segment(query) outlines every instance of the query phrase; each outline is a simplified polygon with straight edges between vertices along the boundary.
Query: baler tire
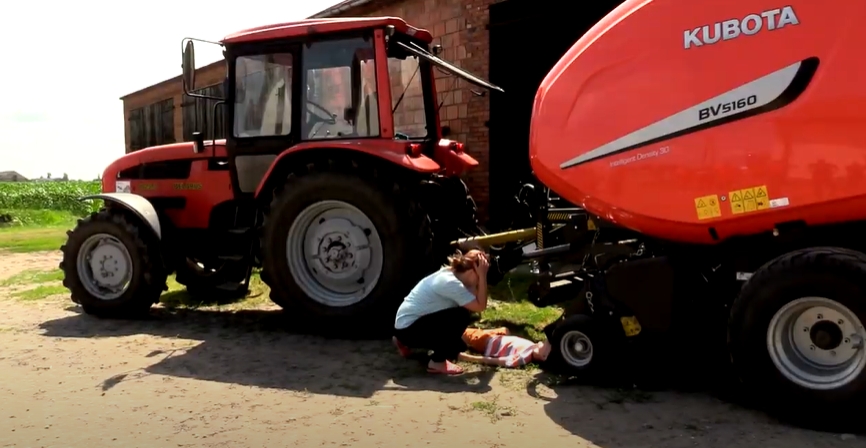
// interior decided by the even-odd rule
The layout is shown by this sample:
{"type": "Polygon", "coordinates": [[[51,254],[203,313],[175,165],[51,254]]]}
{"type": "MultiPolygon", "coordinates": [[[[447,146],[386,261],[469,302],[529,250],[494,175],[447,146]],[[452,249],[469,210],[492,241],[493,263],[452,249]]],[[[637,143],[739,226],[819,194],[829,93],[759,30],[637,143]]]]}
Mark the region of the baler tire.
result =
{"type": "Polygon", "coordinates": [[[619,349],[619,344],[624,337],[620,328],[619,333],[604,322],[585,314],[575,314],[565,318],[552,330],[550,339],[551,351],[546,362],[550,369],[575,378],[583,382],[592,383],[597,382],[613,370],[613,359],[619,349]],[[584,347],[589,349],[588,359],[579,360],[575,354],[569,353],[569,345],[579,343],[584,347]]]}
{"type": "Polygon", "coordinates": [[[262,279],[271,289],[270,299],[286,310],[301,311],[312,319],[332,328],[342,327],[347,331],[378,329],[392,329],[397,307],[416,282],[431,270],[426,262],[432,249],[432,237],[427,217],[412,200],[404,195],[398,184],[380,179],[375,170],[316,171],[313,166],[304,172],[291,174],[281,190],[275,194],[265,223],[263,249],[264,253],[262,279]],[[323,201],[339,201],[357,209],[373,224],[382,248],[382,263],[376,285],[359,302],[341,306],[330,306],[308,295],[293,276],[288,260],[287,241],[292,223],[310,207],[323,201]]]}
{"type": "MultiPolygon", "coordinates": [[[[790,335],[784,338],[769,334],[785,314],[787,308],[797,305],[798,301],[826,300],[826,305],[849,311],[860,327],[859,334],[863,334],[862,324],[866,322],[866,254],[848,249],[832,247],[817,247],[798,250],[782,255],[757,269],[744,286],[732,306],[728,328],[728,345],[734,369],[745,388],[746,395],[758,406],[784,419],[806,427],[823,430],[846,430],[852,411],[866,399],[866,369],[853,373],[849,381],[831,389],[805,386],[803,380],[796,381],[790,367],[777,367],[793,359],[779,354],[781,350],[794,350],[796,345],[793,327],[800,323],[800,318],[812,318],[804,310],[790,325],[790,335]]],[[[861,348],[852,359],[857,367],[866,362],[865,349],[861,348]]],[[[800,325],[811,334],[822,317],[816,313],[815,322],[800,325]]],[[[806,350],[816,349],[815,345],[806,350]]]]}
{"type": "Polygon", "coordinates": [[[104,209],[78,221],[76,228],[67,232],[68,240],[61,248],[62,256],[60,267],[64,274],[63,285],[70,290],[72,301],[82,307],[85,313],[100,317],[125,318],[137,318],[146,315],[153,304],[158,303],[160,295],[166,288],[166,275],[161,256],[158,252],[158,240],[141,231],[132,218],[121,212],[104,209]],[[129,255],[132,271],[128,286],[119,296],[109,299],[96,297],[84,284],[79,267],[79,252],[87,247],[82,247],[88,240],[98,235],[104,235],[113,239],[120,243],[129,255]]]}

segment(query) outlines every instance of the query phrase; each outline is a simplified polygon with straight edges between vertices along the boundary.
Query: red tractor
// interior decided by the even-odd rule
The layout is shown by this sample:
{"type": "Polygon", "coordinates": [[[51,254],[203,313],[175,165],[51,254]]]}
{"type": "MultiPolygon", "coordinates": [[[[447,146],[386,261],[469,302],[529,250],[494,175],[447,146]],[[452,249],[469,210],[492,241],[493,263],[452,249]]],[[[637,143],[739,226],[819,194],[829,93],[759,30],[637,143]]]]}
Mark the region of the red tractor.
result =
{"type": "MultiPolygon", "coordinates": [[[[207,97],[223,108],[228,137],[214,142],[197,132],[193,141],[149,148],[122,156],[107,168],[103,177],[103,193],[86,198],[105,200],[105,208],[80,221],[63,248],[64,284],[87,313],[102,315],[132,315],[146,312],[166,288],[166,277],[174,272],[190,293],[204,297],[245,295],[253,267],[260,267],[274,302],[328,318],[330,323],[344,317],[360,325],[389,321],[405,293],[448,251],[451,239],[479,233],[475,205],[459,175],[478,164],[460,142],[445,139],[449,130],[440,127],[434,77],[441,72],[487,89],[499,89],[438,58],[439,47],[431,45],[432,35],[395,18],[306,20],[237,32],[220,41],[228,68],[222,97],[207,97]]],[[[196,97],[193,39],[184,39],[183,82],[186,94],[196,97]]]]}

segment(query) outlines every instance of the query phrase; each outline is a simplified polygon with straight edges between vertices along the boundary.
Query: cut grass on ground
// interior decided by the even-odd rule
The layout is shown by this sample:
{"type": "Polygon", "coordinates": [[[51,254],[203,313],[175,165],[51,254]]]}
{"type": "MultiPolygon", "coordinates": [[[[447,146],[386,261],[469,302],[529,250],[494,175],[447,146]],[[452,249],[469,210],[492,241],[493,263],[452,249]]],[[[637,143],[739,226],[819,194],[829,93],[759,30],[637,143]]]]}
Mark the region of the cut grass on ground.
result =
{"type": "Polygon", "coordinates": [[[259,308],[270,304],[269,295],[269,289],[261,279],[258,272],[253,272],[250,281],[250,289],[246,297],[239,299],[223,299],[203,300],[193,297],[186,291],[185,286],[176,282],[173,275],[167,280],[168,290],[160,298],[160,303],[165,307],[171,309],[195,309],[213,307],[230,310],[259,308]]]}
{"type": "MultiPolygon", "coordinates": [[[[269,291],[267,287],[261,280],[258,272],[254,272],[251,278],[250,291],[244,298],[226,300],[222,299],[205,300],[197,299],[188,294],[184,286],[176,282],[174,276],[170,276],[167,280],[168,290],[161,295],[160,302],[164,307],[171,309],[194,309],[212,307],[232,309],[247,309],[260,307],[270,303],[268,296],[269,291]]],[[[44,299],[59,294],[68,295],[68,291],[61,283],[64,275],[60,268],[48,271],[32,270],[26,270],[0,282],[0,287],[12,287],[16,289],[10,296],[20,299],[31,301],[44,299]]]]}
{"type": "MultiPolygon", "coordinates": [[[[545,338],[543,331],[545,326],[559,317],[561,311],[556,307],[539,308],[526,300],[526,288],[529,283],[527,276],[512,275],[491,290],[489,306],[481,315],[475,326],[482,328],[506,327],[514,334],[534,340],[541,340],[545,338]]],[[[213,308],[229,310],[252,309],[271,306],[268,287],[262,282],[258,272],[254,272],[250,284],[250,291],[244,298],[203,300],[195,298],[188,294],[184,286],[175,281],[174,276],[170,276],[167,282],[168,290],[159,298],[162,306],[169,309],[190,309],[213,308]]],[[[67,295],[69,291],[61,285],[63,274],[59,269],[49,271],[27,270],[0,282],[0,287],[15,287],[12,297],[27,301],[35,301],[58,295],[67,295]]]]}
{"type": "Polygon", "coordinates": [[[40,284],[55,282],[61,282],[63,278],[63,272],[59,269],[48,271],[35,270],[31,269],[19,273],[0,282],[0,286],[5,287],[18,285],[19,286],[25,285],[40,284]]]}
{"type": "Polygon", "coordinates": [[[12,293],[12,297],[25,301],[35,301],[42,300],[49,297],[68,293],[67,289],[61,285],[57,284],[48,284],[44,285],[39,285],[33,288],[21,290],[12,293]]]}
{"type": "Polygon", "coordinates": [[[72,227],[67,226],[59,227],[35,227],[24,226],[18,227],[0,228],[0,251],[6,250],[12,252],[23,253],[58,250],[65,242],[67,238],[66,231],[72,227]]]}
{"type": "Polygon", "coordinates": [[[13,217],[14,222],[0,226],[0,251],[4,250],[21,253],[58,250],[66,240],[66,231],[74,227],[77,217],[70,213],[50,210],[0,210],[0,215],[8,215],[13,217]]]}

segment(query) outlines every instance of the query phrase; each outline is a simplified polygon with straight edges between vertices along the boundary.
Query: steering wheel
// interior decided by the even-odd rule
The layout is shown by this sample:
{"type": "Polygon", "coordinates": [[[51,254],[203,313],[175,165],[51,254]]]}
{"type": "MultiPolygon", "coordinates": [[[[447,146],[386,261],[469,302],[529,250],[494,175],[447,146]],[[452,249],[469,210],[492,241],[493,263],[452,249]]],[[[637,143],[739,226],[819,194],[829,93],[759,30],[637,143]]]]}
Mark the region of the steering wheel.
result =
{"type": "Polygon", "coordinates": [[[317,103],[309,100],[306,101],[307,106],[313,106],[316,110],[317,108],[319,113],[311,111],[309,107],[308,110],[311,114],[316,120],[312,125],[321,122],[326,124],[333,125],[337,123],[336,118],[336,114],[331,113],[328,109],[317,103]]]}

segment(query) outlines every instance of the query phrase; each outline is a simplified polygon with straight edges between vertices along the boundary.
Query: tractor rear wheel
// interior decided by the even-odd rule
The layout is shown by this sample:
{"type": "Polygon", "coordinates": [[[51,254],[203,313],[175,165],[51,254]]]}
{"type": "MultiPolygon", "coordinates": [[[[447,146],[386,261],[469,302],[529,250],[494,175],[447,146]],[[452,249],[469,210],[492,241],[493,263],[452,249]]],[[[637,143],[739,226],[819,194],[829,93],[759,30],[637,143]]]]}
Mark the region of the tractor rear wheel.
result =
{"type": "Polygon", "coordinates": [[[743,288],[732,308],[728,332],[731,358],[740,378],[761,406],[769,408],[780,416],[808,427],[831,430],[844,426],[866,398],[866,292],[866,254],[846,249],[825,247],[798,250],[776,258],[757,270],[743,288]]]}
{"type": "Polygon", "coordinates": [[[134,317],[146,313],[153,304],[158,302],[161,294],[165,289],[166,274],[156,244],[148,244],[149,239],[135,222],[119,212],[104,209],[78,222],[76,228],[68,232],[68,241],[61,248],[63,256],[60,266],[64,273],[63,285],[70,290],[72,301],[82,306],[86,313],[106,317],[134,317]]]}
{"type": "Polygon", "coordinates": [[[329,326],[378,328],[384,325],[391,326],[398,306],[407,292],[428,270],[427,258],[431,247],[431,236],[426,215],[394,184],[381,181],[373,173],[362,176],[359,170],[352,172],[314,172],[290,176],[281,192],[274,198],[265,226],[263,279],[271,288],[271,299],[284,308],[296,305],[329,326]]]}

